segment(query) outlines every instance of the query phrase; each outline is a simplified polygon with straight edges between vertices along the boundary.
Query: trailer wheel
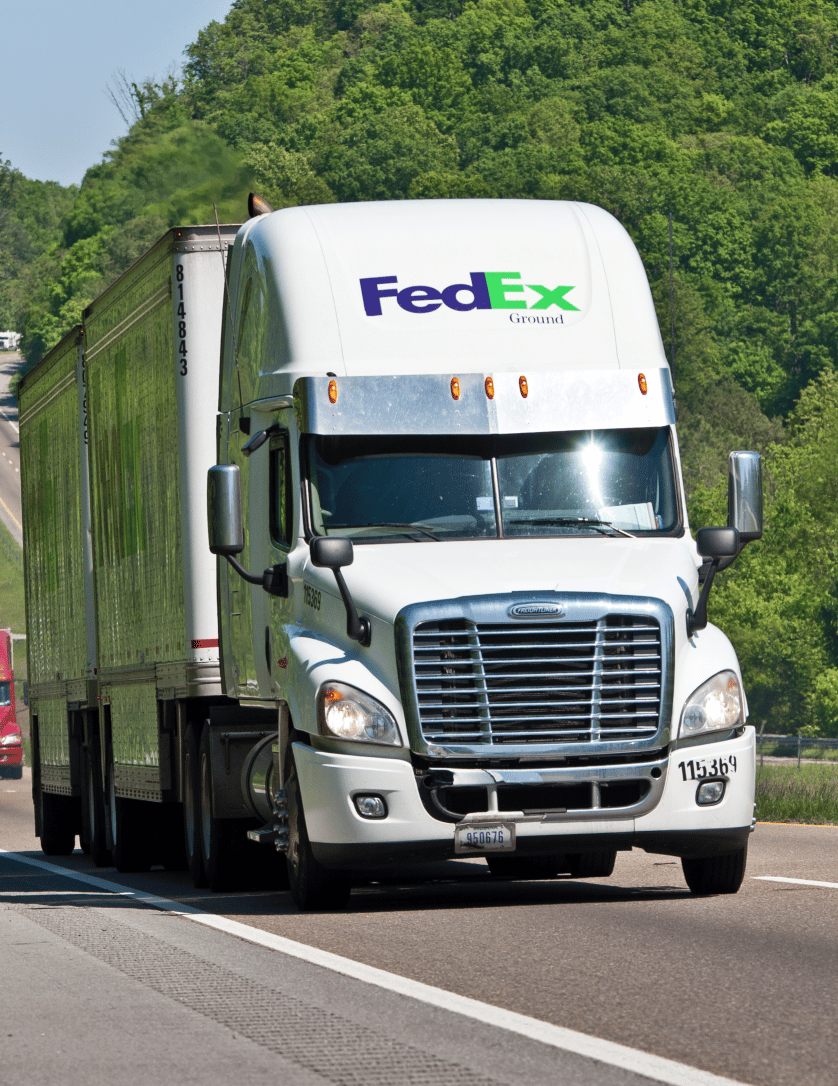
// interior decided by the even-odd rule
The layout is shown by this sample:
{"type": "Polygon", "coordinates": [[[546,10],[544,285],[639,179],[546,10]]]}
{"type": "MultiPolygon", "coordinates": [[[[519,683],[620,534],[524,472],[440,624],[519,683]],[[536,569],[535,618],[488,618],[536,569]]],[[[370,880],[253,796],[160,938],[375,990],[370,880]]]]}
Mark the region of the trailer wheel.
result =
{"type": "Polygon", "coordinates": [[[487,855],[485,859],[490,872],[493,876],[532,880],[553,878],[560,873],[566,871],[569,867],[563,855],[534,857],[509,855],[487,855]]]}
{"type": "Polygon", "coordinates": [[[616,850],[612,851],[596,851],[567,855],[567,868],[572,878],[591,878],[608,877],[612,875],[616,860],[616,850]]]}
{"type": "Polygon", "coordinates": [[[71,798],[44,792],[41,786],[38,790],[39,799],[41,832],[40,836],[42,852],[48,856],[68,856],[74,851],[76,836],[75,826],[71,808],[72,804],[71,798]]]}
{"type": "Polygon", "coordinates": [[[200,841],[201,819],[199,802],[200,788],[200,763],[197,731],[195,727],[189,726],[186,733],[183,767],[183,810],[184,844],[188,869],[195,887],[205,887],[207,883],[200,841]]]}
{"type": "Polygon", "coordinates": [[[347,875],[323,867],[316,859],[310,845],[296,772],[293,772],[286,784],[288,811],[289,842],[287,856],[288,879],[292,897],[300,911],[307,912],[342,909],[346,906],[351,892],[351,883],[347,875]]]}
{"type": "Polygon", "coordinates": [[[108,794],[111,835],[113,844],[112,855],[114,865],[118,871],[124,873],[149,871],[151,864],[147,821],[143,816],[143,807],[139,801],[117,797],[115,793],[114,770],[112,763],[108,769],[108,794]]]}
{"type": "Polygon", "coordinates": [[[694,858],[682,857],[681,862],[684,876],[690,890],[694,895],[735,894],[740,889],[744,876],[747,858],[747,846],[737,851],[704,858],[694,858]]]}
{"type": "Polygon", "coordinates": [[[82,794],[82,807],[84,834],[88,845],[87,849],[96,867],[110,866],[112,862],[111,852],[107,845],[103,790],[95,751],[88,746],[83,755],[82,794]]]}
{"type": "Polygon", "coordinates": [[[212,891],[231,889],[242,878],[243,856],[245,840],[242,820],[217,818],[212,815],[212,778],[210,748],[210,731],[207,723],[203,730],[199,751],[199,791],[198,795],[199,829],[198,839],[206,883],[212,891]]]}

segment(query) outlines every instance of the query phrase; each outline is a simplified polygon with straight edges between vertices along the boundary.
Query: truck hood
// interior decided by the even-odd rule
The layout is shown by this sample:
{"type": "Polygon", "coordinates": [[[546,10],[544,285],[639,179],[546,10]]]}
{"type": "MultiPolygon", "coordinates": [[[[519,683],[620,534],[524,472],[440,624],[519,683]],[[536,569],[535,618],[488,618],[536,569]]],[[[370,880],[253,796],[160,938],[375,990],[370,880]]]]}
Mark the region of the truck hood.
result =
{"type": "MultiPolygon", "coordinates": [[[[697,600],[697,554],[691,537],[665,539],[587,536],[557,539],[520,539],[355,546],[353,565],[343,569],[347,584],[360,611],[390,622],[408,604],[477,595],[554,591],[615,594],[659,598],[668,604],[676,617],[697,600]]],[[[321,584],[328,592],[336,591],[330,574],[321,584]]]]}

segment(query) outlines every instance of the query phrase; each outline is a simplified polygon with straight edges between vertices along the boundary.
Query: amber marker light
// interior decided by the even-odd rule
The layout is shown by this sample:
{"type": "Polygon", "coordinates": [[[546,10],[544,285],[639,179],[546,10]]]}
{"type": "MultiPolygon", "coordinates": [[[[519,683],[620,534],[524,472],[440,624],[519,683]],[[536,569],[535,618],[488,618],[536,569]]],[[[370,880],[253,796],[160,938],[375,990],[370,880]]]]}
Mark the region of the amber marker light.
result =
{"type": "Polygon", "coordinates": [[[330,380],[328,387],[328,395],[330,403],[336,403],[338,396],[337,384],[335,380],[330,380]]]}
{"type": "Polygon", "coordinates": [[[527,399],[528,393],[528,385],[526,377],[523,375],[519,377],[519,389],[522,397],[527,399]]]}
{"type": "Polygon", "coordinates": [[[638,382],[639,388],[642,394],[646,395],[648,391],[648,387],[646,378],[644,374],[640,373],[638,376],[638,382]]]}
{"type": "Polygon", "coordinates": [[[342,694],[333,688],[328,688],[324,694],[324,699],[326,703],[333,703],[342,700],[342,694]]]}
{"type": "Polygon", "coordinates": [[[490,400],[494,398],[494,388],[493,379],[490,377],[486,377],[485,382],[485,390],[487,396],[490,400]]]}
{"type": "Polygon", "coordinates": [[[460,384],[458,378],[453,377],[450,384],[451,392],[452,396],[454,400],[459,400],[460,396],[460,384]]]}

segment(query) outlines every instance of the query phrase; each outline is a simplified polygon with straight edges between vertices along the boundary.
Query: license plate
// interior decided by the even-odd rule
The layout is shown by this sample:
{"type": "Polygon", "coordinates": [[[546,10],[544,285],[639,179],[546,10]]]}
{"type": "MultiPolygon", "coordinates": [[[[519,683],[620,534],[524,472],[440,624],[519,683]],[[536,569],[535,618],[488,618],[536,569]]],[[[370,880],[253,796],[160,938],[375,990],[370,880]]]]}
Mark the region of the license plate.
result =
{"type": "Polygon", "coordinates": [[[485,823],[479,824],[459,825],[455,827],[455,854],[462,854],[504,851],[515,851],[515,823],[485,823]]]}

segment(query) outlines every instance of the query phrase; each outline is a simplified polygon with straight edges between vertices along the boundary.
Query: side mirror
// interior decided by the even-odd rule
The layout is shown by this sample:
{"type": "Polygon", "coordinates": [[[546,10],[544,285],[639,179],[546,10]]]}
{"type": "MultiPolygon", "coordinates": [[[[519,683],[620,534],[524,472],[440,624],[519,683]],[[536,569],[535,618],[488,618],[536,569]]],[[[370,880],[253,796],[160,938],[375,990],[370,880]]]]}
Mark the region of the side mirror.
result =
{"type": "Polygon", "coordinates": [[[740,538],[738,530],[734,527],[711,527],[698,530],[696,534],[696,543],[699,554],[703,557],[717,559],[736,556],[739,552],[740,538]]]}
{"type": "Polygon", "coordinates": [[[310,541],[310,553],[312,564],[317,567],[335,570],[351,564],[354,559],[354,550],[352,540],[345,538],[317,536],[310,541]]]}
{"type": "Polygon", "coordinates": [[[347,636],[365,647],[370,646],[372,629],[370,621],[365,617],[360,617],[340,568],[352,564],[354,557],[354,548],[351,539],[318,536],[311,539],[309,546],[311,562],[315,566],[332,570],[345,607],[347,618],[347,636]]]}
{"type": "Polygon", "coordinates": [[[208,524],[210,549],[213,554],[226,556],[240,554],[244,548],[244,540],[239,467],[233,465],[216,465],[208,470],[208,524]]]}
{"type": "Polygon", "coordinates": [[[728,504],[728,524],[738,530],[740,546],[748,542],[760,539],[763,533],[763,492],[760,454],[753,452],[736,451],[729,456],[728,504]]]}
{"type": "Polygon", "coordinates": [[[696,543],[699,554],[703,557],[710,558],[711,562],[694,612],[687,610],[687,634],[689,638],[707,627],[707,603],[715,575],[725,561],[732,560],[739,553],[740,545],[738,530],[734,527],[711,527],[698,530],[696,534],[696,543]]]}

